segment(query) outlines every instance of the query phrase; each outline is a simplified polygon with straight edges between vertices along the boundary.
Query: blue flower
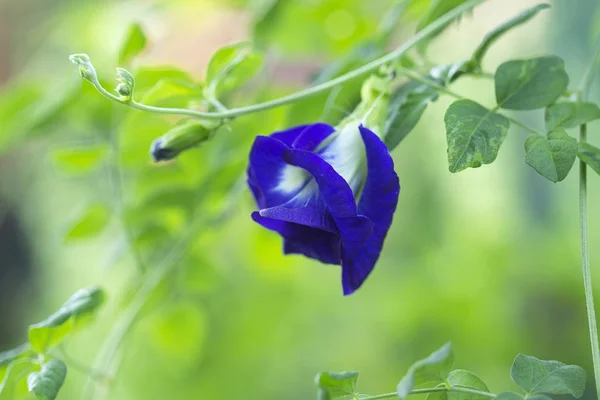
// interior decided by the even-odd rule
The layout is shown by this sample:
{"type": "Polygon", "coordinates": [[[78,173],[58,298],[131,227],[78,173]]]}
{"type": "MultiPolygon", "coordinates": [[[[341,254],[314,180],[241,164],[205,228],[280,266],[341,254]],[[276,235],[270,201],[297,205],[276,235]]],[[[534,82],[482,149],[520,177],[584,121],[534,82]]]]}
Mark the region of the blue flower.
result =
{"type": "Polygon", "coordinates": [[[344,124],[338,128],[322,123],[296,127],[267,136],[258,136],[251,150],[248,171],[248,182],[260,210],[253,212],[252,217],[259,224],[280,234],[284,241],[284,254],[301,254],[328,264],[341,265],[343,293],[348,296],[360,287],[372,270],[379,256],[397,205],[400,188],[398,176],[395,172],[392,159],[385,144],[375,133],[355,120],[344,124]]]}

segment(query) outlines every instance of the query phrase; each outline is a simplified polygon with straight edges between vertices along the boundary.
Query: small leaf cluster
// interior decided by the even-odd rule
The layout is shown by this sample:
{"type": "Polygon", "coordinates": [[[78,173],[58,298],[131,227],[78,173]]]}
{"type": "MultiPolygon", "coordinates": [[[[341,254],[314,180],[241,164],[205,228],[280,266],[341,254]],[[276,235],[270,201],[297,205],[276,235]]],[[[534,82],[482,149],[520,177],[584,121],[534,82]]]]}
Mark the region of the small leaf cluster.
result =
{"type": "Polygon", "coordinates": [[[57,357],[55,350],[71,334],[80,328],[93,316],[104,301],[104,292],[99,288],[79,289],[54,313],[44,320],[29,327],[29,337],[28,342],[14,349],[0,353],[0,399],[10,399],[19,397],[29,392],[34,394],[39,400],[54,400],[65,380],[67,373],[67,366],[64,361],[57,357]]]}
{"type": "Polygon", "coordinates": [[[570,395],[579,399],[584,393],[586,377],[585,370],[578,366],[564,364],[560,362],[541,360],[531,356],[520,354],[516,357],[510,371],[511,380],[520,387],[519,392],[503,392],[497,395],[489,391],[488,387],[482,379],[472,372],[464,369],[454,369],[454,356],[449,342],[427,357],[414,363],[399,382],[395,393],[372,396],[359,393],[357,387],[359,372],[324,372],[317,375],[315,382],[318,388],[318,400],[343,400],[397,397],[402,400],[412,394],[427,394],[427,400],[479,400],[487,398],[506,400],[521,400],[525,399],[550,400],[547,394],[560,395],[570,395]]]}

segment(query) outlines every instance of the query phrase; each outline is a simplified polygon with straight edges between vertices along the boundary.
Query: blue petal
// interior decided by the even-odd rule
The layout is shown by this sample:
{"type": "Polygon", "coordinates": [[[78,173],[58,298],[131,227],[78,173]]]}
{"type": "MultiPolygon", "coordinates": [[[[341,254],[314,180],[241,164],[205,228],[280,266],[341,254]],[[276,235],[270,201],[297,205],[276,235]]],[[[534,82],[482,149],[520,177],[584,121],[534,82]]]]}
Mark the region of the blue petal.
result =
{"type": "Polygon", "coordinates": [[[248,181],[257,202],[259,208],[266,208],[276,206],[287,202],[295,193],[281,193],[275,190],[280,181],[282,171],[286,164],[283,158],[283,153],[288,150],[288,146],[279,140],[264,136],[257,136],[250,152],[249,168],[247,172],[248,176],[248,181]]]}
{"type": "Polygon", "coordinates": [[[262,217],[259,212],[253,212],[252,219],[264,227],[280,234],[284,239],[284,254],[301,254],[328,264],[335,264],[339,265],[341,261],[341,249],[339,235],[319,229],[309,227],[290,222],[274,219],[262,217]]]}
{"type": "Polygon", "coordinates": [[[386,146],[376,134],[361,125],[360,130],[366,149],[368,173],[366,182],[360,197],[358,205],[358,212],[372,220],[374,225],[373,232],[364,245],[354,254],[342,252],[342,282],[345,295],[351,294],[360,287],[372,270],[382,249],[384,240],[391,225],[393,216],[397,205],[400,188],[399,179],[394,170],[393,161],[386,146]]]}
{"type": "Polygon", "coordinates": [[[304,169],[312,175],[319,188],[320,193],[328,212],[332,215],[340,234],[342,246],[348,254],[352,254],[366,242],[374,228],[373,223],[369,218],[357,215],[357,208],[353,193],[347,182],[334,170],[332,166],[317,155],[308,151],[293,149],[284,152],[284,159],[291,164],[304,169]]]}
{"type": "Polygon", "coordinates": [[[333,127],[327,124],[321,123],[316,123],[314,124],[298,126],[287,130],[273,133],[271,137],[281,141],[289,147],[294,148],[311,151],[315,149],[322,141],[335,131],[333,127]]]}

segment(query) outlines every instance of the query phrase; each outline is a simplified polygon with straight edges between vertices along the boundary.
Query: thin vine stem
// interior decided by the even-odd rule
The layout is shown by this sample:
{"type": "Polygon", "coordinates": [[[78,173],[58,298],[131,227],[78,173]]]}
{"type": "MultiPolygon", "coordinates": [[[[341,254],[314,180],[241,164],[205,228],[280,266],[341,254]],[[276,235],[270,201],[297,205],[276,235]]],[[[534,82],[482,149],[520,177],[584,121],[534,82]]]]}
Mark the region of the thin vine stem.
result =
{"type": "Polygon", "coordinates": [[[216,120],[233,118],[290,104],[320,93],[376,70],[381,67],[400,58],[416,45],[432,36],[442,27],[453,20],[486,0],[471,0],[453,9],[433,22],[409,39],[401,46],[379,58],[347,73],[324,83],[272,100],[244,107],[230,109],[217,112],[206,112],[181,108],[166,108],[152,106],[140,103],[132,99],[123,99],[107,91],[95,77],[90,81],[101,95],[111,100],[142,111],[160,114],[179,115],[199,118],[216,120]]]}
{"type": "MultiPolygon", "coordinates": [[[[397,67],[396,69],[397,73],[408,77],[416,81],[427,85],[432,88],[437,90],[442,93],[446,94],[458,99],[465,99],[465,97],[430,79],[412,70],[402,67],[397,67]]],[[[501,114],[506,118],[512,123],[533,134],[543,134],[543,133],[522,123],[519,121],[509,116],[501,114]]]]}
{"type": "MultiPolygon", "coordinates": [[[[458,387],[452,386],[454,387],[439,387],[433,388],[415,389],[410,392],[409,395],[421,394],[437,392],[459,392],[472,394],[490,398],[494,399],[498,396],[496,394],[469,388],[458,387]]],[[[362,397],[361,396],[361,400],[376,400],[390,398],[398,398],[398,392],[391,392],[372,396],[362,397]]]]}
{"type": "MultiPolygon", "coordinates": [[[[581,249],[581,261],[587,313],[595,381],[598,399],[600,399],[600,347],[598,339],[598,329],[594,303],[589,251],[588,219],[587,214],[587,166],[584,161],[580,160],[579,165],[579,205],[580,227],[581,249]]],[[[599,37],[596,47],[594,55],[585,72],[580,83],[578,93],[578,99],[585,101],[587,99],[597,63],[600,56],[600,39],[599,37]]],[[[584,144],[587,140],[587,125],[583,123],[580,127],[579,141],[584,144]]]]}

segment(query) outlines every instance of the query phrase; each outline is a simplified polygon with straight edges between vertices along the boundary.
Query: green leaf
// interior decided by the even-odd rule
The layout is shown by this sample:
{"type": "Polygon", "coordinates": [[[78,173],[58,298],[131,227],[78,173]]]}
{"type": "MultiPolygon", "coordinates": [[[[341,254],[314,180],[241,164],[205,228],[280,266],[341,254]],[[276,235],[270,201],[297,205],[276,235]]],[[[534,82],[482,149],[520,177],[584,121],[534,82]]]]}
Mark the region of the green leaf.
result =
{"type": "Polygon", "coordinates": [[[62,148],[54,150],[52,156],[54,166],[59,170],[70,175],[88,173],[98,168],[108,155],[108,148],[106,144],[99,143],[91,146],[68,148],[62,148]]]}
{"type": "Polygon", "coordinates": [[[541,11],[550,8],[549,4],[542,3],[532,7],[524,11],[507,21],[503,23],[487,34],[474,52],[471,61],[479,68],[481,65],[482,60],[491,45],[507,32],[512,29],[528,21],[538,14],[541,11]]]}
{"type": "Polygon", "coordinates": [[[495,83],[496,99],[499,106],[506,109],[523,110],[531,110],[544,107],[552,103],[566,91],[569,82],[569,78],[564,68],[564,61],[556,56],[547,56],[532,59],[508,61],[500,65],[495,74],[495,83]]]}
{"type": "Polygon", "coordinates": [[[191,101],[197,101],[203,98],[201,87],[187,81],[178,79],[165,78],[158,81],[142,98],[142,103],[158,107],[175,108],[184,108],[188,107],[191,101]]]}
{"type": "Polygon", "coordinates": [[[16,398],[21,398],[20,393],[20,387],[29,373],[31,373],[36,367],[33,361],[20,359],[12,362],[8,365],[5,375],[0,383],[0,400],[12,400],[16,398]]]}
{"type": "Polygon", "coordinates": [[[258,72],[262,65],[263,59],[262,55],[254,50],[249,43],[239,43],[232,45],[226,46],[216,51],[209,63],[206,74],[206,84],[204,92],[206,97],[210,99],[217,99],[223,94],[241,86],[254,76],[258,72]]]}
{"type": "MultiPolygon", "coordinates": [[[[524,400],[524,397],[519,394],[512,392],[505,392],[498,394],[497,399],[498,400],[524,400]]],[[[531,395],[527,397],[527,400],[552,400],[551,398],[545,395],[541,394],[534,394],[536,395],[531,395]]]]}
{"type": "Polygon", "coordinates": [[[550,133],[547,137],[538,134],[529,136],[525,142],[525,146],[526,156],[525,161],[541,175],[552,182],[559,182],[566,178],[574,163],[577,156],[578,147],[576,139],[571,137],[563,130],[557,130],[550,133]]]}
{"type": "Polygon", "coordinates": [[[385,142],[391,152],[414,128],[417,124],[429,103],[436,100],[438,96],[438,92],[429,86],[415,81],[411,81],[401,87],[393,94],[388,107],[388,117],[384,128],[385,136],[385,142]]]}
{"type": "Polygon", "coordinates": [[[124,40],[121,46],[119,53],[118,62],[122,65],[127,63],[145,49],[147,43],[147,39],[145,34],[140,24],[138,23],[134,23],[129,27],[124,40]]]}
{"type": "Polygon", "coordinates": [[[600,175],[600,149],[588,143],[580,142],[578,145],[578,157],[596,172],[600,175]]]}
{"type": "Polygon", "coordinates": [[[416,362],[410,368],[407,373],[400,381],[397,387],[398,396],[402,399],[409,395],[416,385],[428,382],[441,382],[446,379],[453,366],[454,360],[450,342],[446,344],[434,352],[426,358],[416,362]]]}
{"type": "Polygon", "coordinates": [[[561,103],[551,104],[546,109],[545,118],[547,130],[552,131],[559,127],[564,128],[572,128],[600,118],[600,107],[594,103],[588,102],[563,102],[561,103]]]}
{"type": "Polygon", "coordinates": [[[63,384],[67,374],[67,365],[62,361],[54,359],[43,365],[41,371],[32,373],[28,376],[27,380],[29,391],[35,394],[37,399],[42,400],[54,400],[57,396],[59,391],[63,384]]]}
{"type": "Polygon", "coordinates": [[[318,396],[319,400],[352,399],[357,397],[358,393],[356,389],[359,373],[354,371],[347,372],[323,372],[318,374],[315,379],[315,382],[319,389],[318,396]]]}
{"type": "Polygon", "coordinates": [[[514,361],[510,372],[512,380],[526,391],[528,395],[541,393],[556,394],[569,394],[577,398],[583,395],[585,388],[586,374],[584,369],[575,365],[569,365],[556,361],[552,361],[540,360],[535,357],[519,354],[514,361]]]}
{"type": "Polygon", "coordinates": [[[24,358],[33,358],[38,355],[31,349],[31,345],[28,343],[26,343],[13,349],[11,349],[6,351],[0,352],[0,383],[7,372],[9,365],[15,361],[20,360],[24,358]]]}
{"type": "Polygon", "coordinates": [[[464,99],[452,103],[446,112],[444,120],[447,134],[449,171],[455,173],[470,167],[475,168],[491,163],[496,159],[499,149],[505,139],[510,122],[503,116],[485,108],[470,100],[464,99]]]}
{"type": "MultiPolygon", "coordinates": [[[[485,392],[490,392],[487,386],[477,375],[467,370],[461,369],[457,369],[450,372],[444,383],[437,386],[442,387],[449,385],[453,387],[458,387],[469,388],[485,392]]],[[[458,392],[453,392],[433,392],[427,395],[426,400],[479,400],[483,397],[477,394],[458,392]]]]}
{"type": "Polygon", "coordinates": [[[104,292],[98,288],[91,288],[89,289],[81,289],[74,293],[64,304],[60,309],[45,320],[29,327],[29,340],[33,349],[41,353],[45,353],[50,348],[59,343],[66,335],[72,331],[78,321],[83,317],[91,315],[104,301],[104,292]]]}
{"type": "MultiPolygon", "coordinates": [[[[419,23],[418,30],[420,30],[424,28],[436,20],[452,10],[467,2],[467,0],[430,0],[429,7],[425,16],[419,23]]],[[[449,22],[446,26],[440,29],[436,34],[439,34],[446,27],[453,22],[449,22]]],[[[456,19],[460,19],[461,17],[456,19]]]]}
{"type": "Polygon", "coordinates": [[[65,243],[69,243],[79,239],[86,239],[97,236],[107,226],[110,219],[110,211],[106,205],[99,203],[90,206],[80,215],[67,231],[64,239],[65,243]]]}

